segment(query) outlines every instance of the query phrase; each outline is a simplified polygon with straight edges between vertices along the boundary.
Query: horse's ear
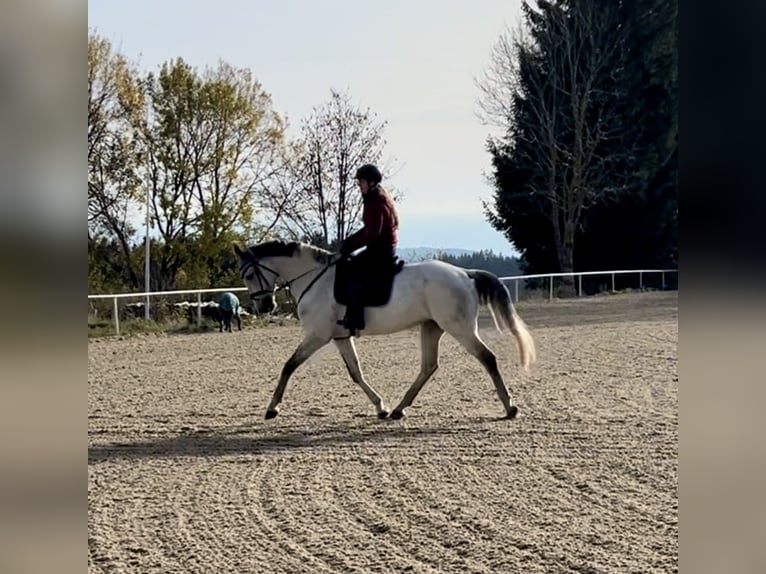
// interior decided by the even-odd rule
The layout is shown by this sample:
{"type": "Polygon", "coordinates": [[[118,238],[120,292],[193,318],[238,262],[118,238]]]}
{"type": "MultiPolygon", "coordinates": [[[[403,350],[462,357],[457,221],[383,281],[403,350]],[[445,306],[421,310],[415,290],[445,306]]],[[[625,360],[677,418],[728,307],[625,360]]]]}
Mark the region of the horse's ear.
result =
{"type": "Polygon", "coordinates": [[[246,257],[246,251],[243,251],[237,243],[233,243],[232,246],[234,253],[238,256],[243,259],[246,257]]]}

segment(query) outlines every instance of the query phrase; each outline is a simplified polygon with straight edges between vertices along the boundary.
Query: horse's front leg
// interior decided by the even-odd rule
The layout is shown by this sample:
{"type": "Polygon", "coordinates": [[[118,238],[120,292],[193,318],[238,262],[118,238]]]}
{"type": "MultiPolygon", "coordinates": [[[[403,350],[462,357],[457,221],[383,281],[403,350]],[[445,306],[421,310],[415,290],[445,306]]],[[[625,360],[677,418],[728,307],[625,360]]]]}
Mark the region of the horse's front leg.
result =
{"type": "Polygon", "coordinates": [[[293,354],[284,365],[276,388],[264,418],[269,419],[276,417],[278,413],[278,406],[281,402],[289,379],[295,370],[303,363],[326,344],[329,340],[310,335],[305,337],[298,346],[293,354]]]}
{"type": "Polygon", "coordinates": [[[342,339],[335,339],[335,343],[338,348],[351,377],[362,389],[375,407],[379,418],[386,418],[388,415],[388,411],[381,397],[376,390],[365,381],[360,365],[355,346],[352,338],[344,338],[342,339]]]}

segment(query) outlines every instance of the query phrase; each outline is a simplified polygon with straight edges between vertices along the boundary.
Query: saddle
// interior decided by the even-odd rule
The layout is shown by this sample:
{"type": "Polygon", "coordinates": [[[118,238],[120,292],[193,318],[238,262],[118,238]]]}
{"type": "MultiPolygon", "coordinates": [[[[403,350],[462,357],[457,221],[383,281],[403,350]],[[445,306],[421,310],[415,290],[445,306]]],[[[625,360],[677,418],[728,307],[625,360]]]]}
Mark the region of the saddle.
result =
{"type": "Polygon", "coordinates": [[[354,291],[358,296],[357,304],[366,307],[374,307],[386,305],[390,299],[395,276],[401,271],[405,264],[404,260],[393,258],[389,264],[384,263],[372,269],[361,268],[354,259],[343,258],[337,262],[334,286],[334,296],[338,304],[347,305],[354,301],[354,291]]]}

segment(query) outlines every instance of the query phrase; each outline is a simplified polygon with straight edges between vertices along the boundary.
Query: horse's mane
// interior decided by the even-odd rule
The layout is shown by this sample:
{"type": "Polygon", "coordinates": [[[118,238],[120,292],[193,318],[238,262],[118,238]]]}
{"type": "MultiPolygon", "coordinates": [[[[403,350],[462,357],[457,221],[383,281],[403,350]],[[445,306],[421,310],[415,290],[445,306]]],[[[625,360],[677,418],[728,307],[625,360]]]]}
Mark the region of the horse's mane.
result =
{"type": "Polygon", "coordinates": [[[332,253],[325,249],[306,243],[298,242],[298,247],[299,251],[305,251],[309,252],[314,259],[318,262],[327,264],[330,263],[332,253]]]}
{"type": "Polygon", "coordinates": [[[307,243],[295,241],[287,242],[280,240],[271,240],[251,246],[249,251],[253,257],[257,259],[271,257],[292,257],[301,252],[308,252],[317,261],[326,264],[330,262],[331,252],[316,246],[307,243]]]}

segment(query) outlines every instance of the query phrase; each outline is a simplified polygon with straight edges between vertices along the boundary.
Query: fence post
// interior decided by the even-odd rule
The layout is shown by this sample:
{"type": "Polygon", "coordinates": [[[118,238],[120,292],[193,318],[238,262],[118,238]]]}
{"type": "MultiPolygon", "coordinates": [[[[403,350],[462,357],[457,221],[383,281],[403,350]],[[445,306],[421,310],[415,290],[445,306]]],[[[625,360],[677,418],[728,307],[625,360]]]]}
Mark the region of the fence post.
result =
{"type": "Polygon", "coordinates": [[[612,293],[616,292],[615,291],[615,274],[613,273],[611,274],[612,284],[612,293]]]}
{"type": "Polygon", "coordinates": [[[551,274],[550,278],[549,289],[549,302],[552,301],[553,295],[553,282],[554,278],[551,274]]]}
{"type": "Polygon", "coordinates": [[[519,299],[518,280],[514,280],[515,300],[515,301],[513,302],[518,303],[519,299]]]}
{"type": "Polygon", "coordinates": [[[665,273],[663,270],[661,274],[662,276],[662,290],[665,290],[665,273]]]}
{"type": "Polygon", "coordinates": [[[639,271],[639,278],[640,286],[640,290],[643,291],[643,271],[639,271]]]}
{"type": "Polygon", "coordinates": [[[578,277],[578,296],[581,297],[582,297],[582,274],[579,274],[578,277]]]}
{"type": "Polygon", "coordinates": [[[197,294],[197,328],[201,327],[202,312],[201,309],[201,294],[199,291],[197,294]]]}
{"type": "Polygon", "coordinates": [[[115,328],[116,335],[119,336],[120,332],[119,324],[118,305],[118,300],[116,296],[113,300],[113,317],[115,328]]]}

